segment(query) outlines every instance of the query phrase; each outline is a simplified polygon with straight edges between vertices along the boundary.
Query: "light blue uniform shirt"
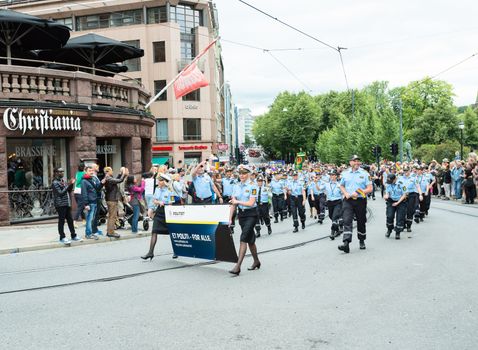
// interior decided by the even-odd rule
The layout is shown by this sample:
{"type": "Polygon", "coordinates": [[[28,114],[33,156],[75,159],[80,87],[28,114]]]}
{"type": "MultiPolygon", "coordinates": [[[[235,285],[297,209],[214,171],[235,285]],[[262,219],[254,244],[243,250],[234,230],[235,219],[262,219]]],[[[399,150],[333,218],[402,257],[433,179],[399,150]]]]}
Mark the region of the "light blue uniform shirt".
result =
{"type": "MultiPolygon", "coordinates": [[[[244,183],[240,182],[234,186],[233,197],[237,200],[243,202],[248,202],[251,197],[253,197],[257,199],[258,191],[257,186],[250,183],[250,181],[246,183],[244,183]]],[[[239,205],[237,206],[241,209],[249,209],[257,207],[257,202],[255,202],[253,206],[249,206],[239,205]]]]}
{"type": "Polygon", "coordinates": [[[236,180],[235,179],[231,177],[232,178],[224,178],[222,179],[223,191],[223,196],[226,196],[231,197],[233,192],[234,185],[236,182],[236,180]]]}
{"type": "Polygon", "coordinates": [[[327,197],[327,201],[332,201],[342,199],[342,193],[340,189],[340,185],[338,181],[332,182],[331,181],[326,184],[325,185],[325,190],[327,197]]]}
{"type": "Polygon", "coordinates": [[[329,183],[330,181],[330,176],[327,174],[323,175],[322,174],[321,181],[325,183],[329,183]]]}
{"type": "Polygon", "coordinates": [[[196,196],[201,199],[203,199],[211,197],[213,192],[212,191],[212,180],[208,174],[202,174],[204,175],[199,175],[195,177],[194,177],[193,181],[196,193],[196,196]]]}
{"type": "Polygon", "coordinates": [[[404,187],[405,185],[407,189],[406,192],[409,193],[418,193],[417,188],[416,190],[417,181],[416,177],[412,176],[413,175],[407,176],[403,175],[398,178],[398,181],[404,184],[404,187]]]}
{"type": "Polygon", "coordinates": [[[302,191],[304,188],[304,182],[299,180],[290,180],[287,186],[290,191],[292,196],[297,196],[302,195],[302,191]]]}
{"type": "Polygon", "coordinates": [[[273,179],[272,179],[270,183],[270,187],[272,191],[272,193],[277,195],[285,193],[284,192],[285,184],[283,180],[278,180],[278,182],[275,178],[273,179]]]}
{"type": "Polygon", "coordinates": [[[428,177],[425,175],[418,175],[417,178],[417,182],[423,194],[425,191],[426,193],[427,187],[429,184],[430,183],[428,177]]]}
{"type": "Polygon", "coordinates": [[[264,185],[260,186],[262,187],[257,186],[258,190],[257,197],[257,202],[261,201],[260,202],[261,204],[268,203],[269,201],[268,191],[266,186],[264,185]],[[260,193],[260,198],[259,196],[260,193]]]}
{"type": "Polygon", "coordinates": [[[367,186],[372,184],[369,174],[365,170],[361,169],[354,171],[350,168],[343,172],[341,176],[340,185],[345,187],[345,189],[349,194],[353,194],[355,192],[359,189],[365,190],[367,186]]]}
{"type": "Polygon", "coordinates": [[[161,201],[166,205],[174,203],[175,201],[173,192],[169,190],[170,189],[166,186],[162,188],[158,187],[156,188],[149,206],[148,208],[154,210],[157,206],[158,205],[154,204],[154,200],[161,201]]]}
{"type": "Polygon", "coordinates": [[[310,182],[308,186],[307,187],[307,194],[310,196],[311,193],[313,193],[315,197],[315,195],[319,195],[319,189],[318,191],[317,187],[319,184],[320,183],[310,182]]]}
{"type": "Polygon", "coordinates": [[[389,184],[386,188],[386,193],[388,193],[390,197],[393,201],[397,201],[406,193],[407,187],[401,182],[397,180],[398,181],[394,184],[389,184]]]}

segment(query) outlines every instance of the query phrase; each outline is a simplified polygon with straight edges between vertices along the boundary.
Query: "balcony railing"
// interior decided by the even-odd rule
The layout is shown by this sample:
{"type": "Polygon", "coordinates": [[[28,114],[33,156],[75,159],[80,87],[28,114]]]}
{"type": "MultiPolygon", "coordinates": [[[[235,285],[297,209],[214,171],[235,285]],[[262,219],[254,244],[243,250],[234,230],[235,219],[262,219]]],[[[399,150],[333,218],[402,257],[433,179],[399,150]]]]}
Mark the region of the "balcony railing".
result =
{"type": "Polygon", "coordinates": [[[96,105],[143,110],[149,99],[150,95],[141,87],[136,84],[130,83],[107,77],[103,77],[82,72],[73,72],[43,68],[37,68],[9,65],[0,65],[0,100],[23,100],[60,102],[96,105]]]}
{"type": "Polygon", "coordinates": [[[186,141],[197,140],[201,140],[201,134],[197,135],[198,134],[194,135],[188,135],[184,134],[183,137],[184,140],[186,141]]]}

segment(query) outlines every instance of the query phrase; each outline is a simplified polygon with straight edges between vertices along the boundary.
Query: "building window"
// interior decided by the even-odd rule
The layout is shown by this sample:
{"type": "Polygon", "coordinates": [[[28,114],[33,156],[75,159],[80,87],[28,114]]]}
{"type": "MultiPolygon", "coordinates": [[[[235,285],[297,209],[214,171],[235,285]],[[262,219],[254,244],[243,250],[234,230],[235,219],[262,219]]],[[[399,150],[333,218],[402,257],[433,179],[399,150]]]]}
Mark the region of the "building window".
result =
{"type": "Polygon", "coordinates": [[[168,119],[156,119],[156,141],[159,142],[164,141],[168,141],[168,119]]]}
{"type": "MultiPolygon", "coordinates": [[[[159,93],[166,85],[166,80],[157,80],[155,81],[154,82],[154,87],[155,95],[159,93]]],[[[166,101],[167,99],[167,91],[166,91],[156,100],[161,101],[166,101]]]]}
{"type": "Polygon", "coordinates": [[[76,22],[76,30],[81,31],[102,28],[125,26],[143,23],[143,13],[142,9],[133,10],[118,12],[108,13],[95,15],[83,16],[77,17],[76,22]]]}
{"type": "Polygon", "coordinates": [[[190,140],[201,140],[201,119],[197,118],[187,118],[183,119],[183,136],[185,141],[190,140]]]}
{"type": "Polygon", "coordinates": [[[190,34],[181,33],[180,36],[181,40],[180,44],[181,48],[181,59],[184,60],[191,60],[196,56],[195,39],[194,35],[190,34]]]}
{"type": "MultiPolygon", "coordinates": [[[[122,63],[128,67],[128,72],[140,71],[141,69],[141,59],[139,58],[135,58],[133,59],[127,60],[122,63]]],[[[129,41],[121,41],[125,44],[127,44],[137,48],[140,48],[140,40],[131,40],[129,41]]]]}
{"type": "Polygon", "coordinates": [[[180,27],[181,33],[185,33],[194,34],[194,29],[198,26],[203,26],[203,19],[202,10],[195,10],[194,6],[186,5],[178,5],[176,6],[170,6],[170,11],[171,21],[178,23],[180,27]]]}
{"type": "Polygon", "coordinates": [[[73,19],[70,17],[66,18],[60,19],[55,19],[55,22],[62,24],[66,26],[72,30],[73,30],[73,19]]]}
{"type": "Polygon", "coordinates": [[[167,14],[167,10],[166,6],[160,6],[162,7],[149,8],[147,9],[148,23],[149,24],[160,23],[164,23],[168,21],[167,14]]]}
{"type": "Polygon", "coordinates": [[[166,58],[165,43],[164,41],[159,41],[161,42],[153,42],[153,62],[166,62],[166,58]]]}
{"type": "Polygon", "coordinates": [[[198,89],[182,97],[182,100],[185,101],[200,101],[200,89],[198,89]]]}

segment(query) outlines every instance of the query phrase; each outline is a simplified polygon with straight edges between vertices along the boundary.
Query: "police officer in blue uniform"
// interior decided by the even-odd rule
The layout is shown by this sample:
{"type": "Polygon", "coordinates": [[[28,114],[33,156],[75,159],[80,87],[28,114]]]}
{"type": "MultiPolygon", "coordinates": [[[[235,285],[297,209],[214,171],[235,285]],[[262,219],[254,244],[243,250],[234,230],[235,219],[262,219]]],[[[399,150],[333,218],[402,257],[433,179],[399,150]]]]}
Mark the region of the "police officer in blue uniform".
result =
{"type": "Polygon", "coordinates": [[[209,175],[205,173],[205,167],[207,163],[205,160],[192,169],[191,173],[193,180],[195,194],[193,197],[193,204],[212,204],[212,196],[214,192],[219,199],[219,203],[223,204],[223,200],[222,196],[216,187],[209,175]]]}
{"type": "Polygon", "coordinates": [[[292,179],[288,182],[287,186],[290,198],[292,214],[293,218],[293,233],[298,232],[298,228],[299,224],[298,217],[300,217],[302,229],[305,229],[305,223],[306,219],[305,210],[305,199],[306,201],[305,184],[298,179],[298,173],[293,171],[292,175],[292,179]]]}
{"type": "Polygon", "coordinates": [[[366,171],[360,168],[360,159],[357,155],[353,155],[350,160],[350,168],[343,172],[340,183],[340,187],[345,199],[343,203],[343,217],[344,225],[343,244],[337,248],[346,253],[350,252],[349,244],[352,240],[354,214],[357,220],[357,236],[360,243],[360,249],[366,249],[365,243],[366,235],[366,218],[367,194],[373,190],[370,176],[366,171]]]}
{"type": "Polygon", "coordinates": [[[410,172],[410,168],[407,166],[403,168],[403,175],[399,179],[407,188],[408,199],[407,200],[406,228],[408,233],[412,232],[411,228],[412,226],[414,216],[416,221],[420,220],[419,219],[419,199],[422,198],[419,194],[421,191],[418,185],[417,180],[415,175],[410,172]]]}
{"type": "Polygon", "coordinates": [[[425,215],[427,202],[429,195],[430,185],[430,181],[429,177],[425,174],[424,173],[424,169],[426,169],[426,166],[422,166],[417,169],[417,183],[421,191],[422,195],[422,199],[419,203],[419,220],[423,222],[425,215]]]}
{"type": "Polygon", "coordinates": [[[317,214],[319,210],[318,207],[318,202],[319,190],[317,184],[317,180],[315,175],[312,175],[309,182],[307,186],[307,196],[310,208],[310,217],[316,219],[317,219],[317,214]],[[314,212],[315,209],[315,214],[314,212]]]}
{"type": "Polygon", "coordinates": [[[269,213],[269,200],[268,189],[265,183],[263,175],[258,175],[256,180],[257,184],[258,191],[257,200],[257,204],[259,220],[257,221],[256,228],[256,237],[260,237],[261,225],[265,224],[268,230],[269,235],[272,233],[270,216],[269,213]]]}
{"type": "Polygon", "coordinates": [[[332,220],[330,239],[333,240],[340,235],[343,230],[342,207],[342,193],[339,182],[337,180],[338,174],[337,170],[333,169],[329,171],[329,179],[328,183],[324,184],[324,188],[326,193],[327,199],[327,203],[329,218],[332,220]]]}
{"type": "Polygon", "coordinates": [[[274,178],[270,181],[270,186],[272,194],[272,200],[274,219],[274,223],[278,223],[278,219],[279,215],[282,222],[287,215],[286,205],[285,201],[287,197],[287,191],[285,182],[281,178],[281,173],[277,171],[274,174],[274,178]]]}
{"type": "Polygon", "coordinates": [[[233,269],[228,272],[234,275],[239,275],[241,271],[241,265],[244,259],[248,246],[254,260],[253,265],[247,270],[253,270],[261,268],[261,263],[259,260],[255,243],[256,237],[254,232],[254,228],[258,219],[257,208],[257,202],[258,188],[250,182],[249,175],[251,172],[250,168],[246,166],[243,166],[238,169],[239,171],[240,182],[234,187],[234,191],[232,196],[231,205],[230,219],[232,222],[232,216],[236,206],[238,209],[238,218],[241,229],[240,246],[239,248],[238,261],[233,269]]]}
{"type": "Polygon", "coordinates": [[[150,243],[150,248],[147,254],[140,257],[144,260],[148,259],[152,260],[154,256],[154,251],[157,240],[157,234],[166,235],[170,235],[166,223],[165,210],[165,206],[168,205],[174,204],[175,200],[175,193],[169,189],[168,185],[171,181],[171,177],[167,174],[159,174],[158,181],[158,185],[155,190],[148,209],[150,209],[155,212],[153,220],[153,225],[150,243]]]}
{"type": "Polygon", "coordinates": [[[388,238],[395,228],[395,239],[400,239],[400,233],[404,230],[407,205],[407,187],[403,182],[399,181],[395,174],[389,174],[387,178],[387,184],[384,197],[387,206],[386,211],[386,224],[387,228],[386,237],[388,238]],[[396,224],[394,225],[394,219],[396,224]]]}
{"type": "Polygon", "coordinates": [[[316,187],[319,193],[318,194],[315,198],[316,205],[318,216],[318,220],[319,224],[322,224],[324,219],[325,219],[325,212],[327,197],[326,199],[325,188],[325,183],[326,182],[322,181],[322,177],[320,173],[318,175],[317,173],[317,178],[316,187]]]}

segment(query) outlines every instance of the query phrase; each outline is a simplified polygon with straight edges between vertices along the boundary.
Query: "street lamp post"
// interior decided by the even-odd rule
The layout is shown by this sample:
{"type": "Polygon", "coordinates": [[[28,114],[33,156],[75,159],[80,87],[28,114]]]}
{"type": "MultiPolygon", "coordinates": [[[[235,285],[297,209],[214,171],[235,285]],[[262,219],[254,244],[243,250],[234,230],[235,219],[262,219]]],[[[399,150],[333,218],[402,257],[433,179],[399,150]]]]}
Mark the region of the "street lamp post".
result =
{"type": "Polygon", "coordinates": [[[465,126],[463,121],[460,121],[458,125],[459,128],[461,133],[461,138],[460,142],[461,146],[460,156],[460,160],[463,160],[463,146],[464,148],[463,141],[463,131],[465,126]]]}

